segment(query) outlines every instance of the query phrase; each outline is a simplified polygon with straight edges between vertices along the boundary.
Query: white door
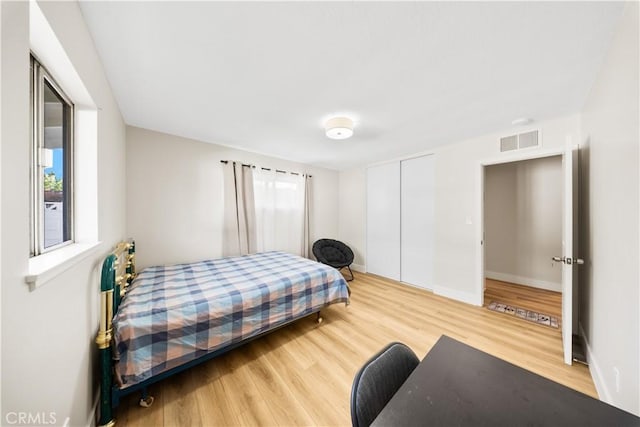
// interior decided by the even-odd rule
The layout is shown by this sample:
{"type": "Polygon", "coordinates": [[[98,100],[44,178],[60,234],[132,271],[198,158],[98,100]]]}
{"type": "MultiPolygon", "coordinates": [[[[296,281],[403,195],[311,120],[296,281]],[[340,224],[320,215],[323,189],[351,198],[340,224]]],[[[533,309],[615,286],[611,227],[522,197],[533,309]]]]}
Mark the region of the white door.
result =
{"type": "Polygon", "coordinates": [[[574,270],[575,266],[584,262],[576,256],[578,250],[577,239],[577,229],[578,225],[577,216],[577,165],[578,155],[568,148],[563,156],[564,190],[563,205],[563,253],[553,257],[554,261],[562,264],[562,333],[564,360],[566,364],[572,365],[572,335],[574,331],[574,290],[577,290],[577,271],[574,270]]]}
{"type": "Polygon", "coordinates": [[[368,272],[400,281],[400,162],[396,162],[367,168],[367,268],[368,272]]]}
{"type": "Polygon", "coordinates": [[[407,160],[401,162],[401,262],[400,281],[427,289],[433,289],[434,222],[434,162],[432,154],[407,160]]]}

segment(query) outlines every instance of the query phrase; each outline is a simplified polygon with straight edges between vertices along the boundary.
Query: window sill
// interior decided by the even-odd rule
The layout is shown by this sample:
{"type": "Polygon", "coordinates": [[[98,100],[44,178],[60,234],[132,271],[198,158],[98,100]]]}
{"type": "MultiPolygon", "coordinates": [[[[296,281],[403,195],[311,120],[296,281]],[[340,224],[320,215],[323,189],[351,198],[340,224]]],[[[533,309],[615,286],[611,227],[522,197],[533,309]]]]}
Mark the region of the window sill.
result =
{"type": "Polygon", "coordinates": [[[29,259],[29,270],[28,274],[25,278],[25,282],[29,285],[30,291],[33,291],[55,278],[93,253],[102,245],[100,241],[88,243],[75,243],[45,254],[29,259]]]}

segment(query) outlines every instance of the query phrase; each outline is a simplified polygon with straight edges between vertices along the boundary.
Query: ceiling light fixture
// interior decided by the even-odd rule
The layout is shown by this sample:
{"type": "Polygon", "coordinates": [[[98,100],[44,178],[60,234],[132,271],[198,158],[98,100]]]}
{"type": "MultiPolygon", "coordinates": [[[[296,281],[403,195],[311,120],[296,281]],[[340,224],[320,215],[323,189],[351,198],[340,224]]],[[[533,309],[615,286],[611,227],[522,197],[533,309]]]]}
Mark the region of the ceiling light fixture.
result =
{"type": "Polygon", "coordinates": [[[530,124],[533,120],[529,118],[519,118],[512,121],[512,125],[517,126],[521,125],[525,125],[530,124]]]}
{"type": "Polygon", "coordinates": [[[353,134],[353,120],[347,117],[333,117],[325,122],[325,128],[326,136],[331,139],[340,140],[350,138],[353,134]]]}

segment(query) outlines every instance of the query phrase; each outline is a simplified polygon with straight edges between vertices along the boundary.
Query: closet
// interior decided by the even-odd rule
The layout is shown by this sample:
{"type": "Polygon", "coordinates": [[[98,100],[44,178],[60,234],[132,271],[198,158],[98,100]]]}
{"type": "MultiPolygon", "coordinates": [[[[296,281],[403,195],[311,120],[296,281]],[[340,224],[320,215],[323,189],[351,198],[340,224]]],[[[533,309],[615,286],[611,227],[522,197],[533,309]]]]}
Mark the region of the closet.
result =
{"type": "Polygon", "coordinates": [[[367,168],[367,251],[366,256],[368,272],[400,281],[400,162],[395,162],[367,168]]]}
{"type": "Polygon", "coordinates": [[[367,170],[367,268],[368,272],[428,289],[433,288],[434,222],[434,161],[433,154],[370,167],[367,170]]]}

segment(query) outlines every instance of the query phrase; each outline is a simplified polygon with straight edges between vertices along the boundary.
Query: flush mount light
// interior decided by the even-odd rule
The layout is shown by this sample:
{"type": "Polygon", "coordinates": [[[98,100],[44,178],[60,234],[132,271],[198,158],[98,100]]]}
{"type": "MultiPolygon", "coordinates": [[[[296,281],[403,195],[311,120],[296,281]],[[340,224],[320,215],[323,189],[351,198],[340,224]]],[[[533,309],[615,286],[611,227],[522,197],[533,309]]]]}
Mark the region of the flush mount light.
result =
{"type": "Polygon", "coordinates": [[[533,120],[529,118],[519,118],[512,121],[512,125],[516,126],[521,125],[525,125],[530,124],[533,120]]]}
{"type": "Polygon", "coordinates": [[[331,139],[341,140],[342,139],[347,139],[353,135],[353,120],[347,117],[334,117],[326,121],[325,126],[326,136],[331,139]]]}

